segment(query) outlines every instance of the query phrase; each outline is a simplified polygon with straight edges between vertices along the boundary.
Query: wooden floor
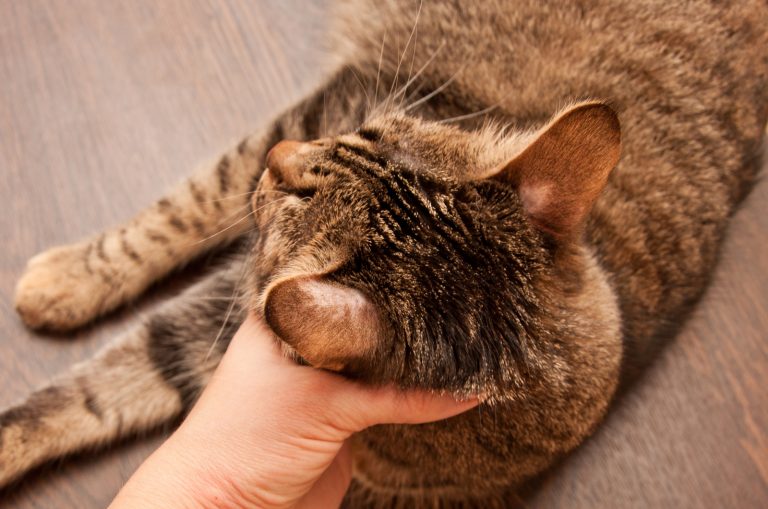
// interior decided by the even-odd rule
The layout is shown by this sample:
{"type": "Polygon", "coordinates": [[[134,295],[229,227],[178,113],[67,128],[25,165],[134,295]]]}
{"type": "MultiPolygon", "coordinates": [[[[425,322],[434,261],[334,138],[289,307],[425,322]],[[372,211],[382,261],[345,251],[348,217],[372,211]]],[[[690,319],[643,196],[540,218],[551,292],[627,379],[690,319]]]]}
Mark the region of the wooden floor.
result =
{"type": "MultiPolygon", "coordinates": [[[[0,0],[0,240],[0,407],[8,405],[71,364],[86,357],[152,307],[165,291],[156,289],[149,298],[72,337],[41,336],[25,330],[12,310],[13,287],[28,257],[51,245],[73,241],[132,215],[200,163],[213,156],[318,83],[321,68],[319,46],[325,17],[320,7],[309,8],[300,0],[208,0],[0,0]]],[[[768,508],[768,274],[768,182],[762,182],[735,218],[714,284],[681,336],[668,348],[640,383],[616,406],[596,436],[559,467],[524,502],[525,507],[546,508],[768,508]]],[[[0,495],[2,508],[103,508],[161,437],[156,436],[123,444],[108,452],[71,459],[30,476],[19,487],[0,495]]]]}

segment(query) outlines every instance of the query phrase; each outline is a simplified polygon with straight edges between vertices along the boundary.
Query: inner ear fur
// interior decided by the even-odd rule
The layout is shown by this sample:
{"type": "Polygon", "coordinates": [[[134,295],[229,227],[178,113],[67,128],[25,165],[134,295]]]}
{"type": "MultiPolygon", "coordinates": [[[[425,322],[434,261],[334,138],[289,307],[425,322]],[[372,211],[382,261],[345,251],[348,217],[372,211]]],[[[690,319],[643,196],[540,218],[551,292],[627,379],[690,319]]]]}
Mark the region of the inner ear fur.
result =
{"type": "Polygon", "coordinates": [[[540,131],[531,144],[521,153],[495,171],[490,178],[511,184],[517,189],[527,215],[537,227],[557,237],[566,238],[579,233],[594,203],[605,186],[610,173],[619,161],[621,148],[619,120],[615,112],[608,106],[598,101],[579,104],[565,110],[540,131]]]}
{"type": "Polygon", "coordinates": [[[268,324],[280,338],[295,349],[299,355],[313,366],[336,371],[348,371],[371,359],[384,337],[381,319],[374,304],[361,291],[338,284],[323,276],[300,276],[281,281],[270,288],[265,300],[264,316],[268,324]]]}

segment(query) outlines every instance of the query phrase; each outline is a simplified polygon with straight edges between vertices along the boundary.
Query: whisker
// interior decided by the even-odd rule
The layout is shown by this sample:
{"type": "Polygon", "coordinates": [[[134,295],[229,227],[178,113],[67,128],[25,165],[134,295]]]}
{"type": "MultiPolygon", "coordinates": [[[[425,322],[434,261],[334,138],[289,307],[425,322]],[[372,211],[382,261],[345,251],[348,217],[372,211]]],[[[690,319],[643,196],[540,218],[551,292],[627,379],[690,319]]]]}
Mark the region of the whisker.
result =
{"type": "MultiPolygon", "coordinates": [[[[425,82],[422,82],[414,89],[411,92],[406,98],[404,95],[404,99],[403,101],[405,105],[406,106],[410,104],[413,99],[417,97],[419,92],[422,90],[425,85],[425,82]]],[[[401,108],[402,110],[402,105],[401,108]]]]}
{"type": "MultiPolygon", "coordinates": [[[[414,25],[413,31],[414,39],[414,43],[412,52],[411,63],[409,67],[408,76],[405,83],[402,88],[404,95],[411,80],[412,73],[415,62],[416,56],[416,52],[418,41],[418,34],[417,30],[418,22],[420,14],[423,4],[423,0],[421,0],[414,25]]],[[[398,103],[398,108],[402,106],[402,98],[399,104],[398,103]]],[[[396,96],[396,94],[393,98],[393,103],[396,96]]]]}
{"type": "MultiPolygon", "coordinates": [[[[398,60],[398,64],[395,71],[393,81],[389,91],[388,102],[392,97],[393,92],[396,88],[397,82],[399,78],[399,73],[403,60],[412,40],[416,30],[422,9],[423,5],[423,0],[420,0],[419,7],[417,13],[415,17],[414,24],[401,54],[398,60]]],[[[414,55],[415,53],[415,46],[414,48],[414,55]]]]}
{"type": "Polygon", "coordinates": [[[375,92],[374,103],[374,107],[376,107],[378,102],[378,94],[381,70],[384,51],[385,41],[385,34],[382,37],[382,42],[380,54],[377,71],[375,92]]]}
{"type": "Polygon", "coordinates": [[[221,301],[227,301],[231,300],[227,297],[219,297],[199,296],[195,296],[194,299],[200,301],[210,301],[214,302],[221,301]]]}
{"type": "MultiPolygon", "coordinates": [[[[391,83],[390,88],[384,101],[383,102],[385,112],[389,112],[391,104],[390,101],[393,89],[397,86],[400,62],[398,60],[398,65],[397,70],[394,75],[391,83]]],[[[398,39],[397,44],[396,54],[400,54],[400,42],[398,39]]]]}
{"type": "Polygon", "coordinates": [[[285,191],[275,190],[258,190],[254,189],[254,190],[243,193],[236,194],[230,195],[223,197],[209,200],[205,200],[205,203],[210,203],[223,201],[242,197],[252,195],[258,193],[272,193],[285,194],[285,191]]]}
{"type": "MultiPolygon", "coordinates": [[[[254,226],[249,229],[244,231],[242,235],[247,235],[256,231],[261,227],[257,226],[254,226]]],[[[276,217],[277,216],[273,216],[269,218],[268,218],[267,222],[264,226],[267,230],[272,224],[274,220],[275,222],[276,217]]],[[[300,199],[300,201],[308,201],[312,198],[306,197],[300,199]]]]}
{"type": "Polygon", "coordinates": [[[208,351],[203,362],[207,362],[218,343],[228,323],[236,304],[236,297],[238,292],[247,272],[247,268],[251,258],[251,251],[249,250],[244,261],[243,261],[240,275],[233,289],[231,300],[221,326],[208,351]]]}
{"type": "Polygon", "coordinates": [[[413,108],[420,105],[429,100],[433,97],[440,93],[452,83],[465,68],[467,66],[464,65],[450,77],[441,85],[433,91],[414,102],[405,107],[403,111],[408,111],[413,108]]]}
{"type": "MultiPolygon", "coordinates": [[[[192,245],[194,245],[205,242],[227,231],[241,223],[245,220],[252,216],[259,211],[266,207],[274,204],[280,201],[285,200],[289,196],[284,196],[286,197],[279,198],[271,202],[251,211],[243,217],[239,219],[233,223],[219,231],[200,240],[193,243],[192,245]]],[[[239,210],[249,206],[249,203],[243,207],[239,210]]]]}
{"type": "Polygon", "coordinates": [[[366,100],[366,117],[371,110],[371,104],[369,95],[366,88],[361,79],[354,69],[351,65],[347,65],[347,67],[353,75],[360,86],[365,96],[366,100]]]}
{"type": "Polygon", "coordinates": [[[194,244],[197,244],[205,242],[227,231],[236,226],[253,215],[254,214],[253,210],[243,217],[239,219],[233,223],[219,231],[200,240],[195,242],[194,244]]]}
{"type": "Polygon", "coordinates": [[[481,115],[485,114],[501,106],[504,101],[511,95],[513,91],[509,91],[500,98],[497,102],[492,105],[475,112],[470,113],[457,116],[446,119],[440,120],[440,122],[453,122],[467,119],[475,117],[481,115]]]}
{"type": "Polygon", "coordinates": [[[245,203],[223,218],[218,221],[218,225],[223,225],[228,223],[231,219],[250,207],[250,203],[247,201],[245,203]]]}
{"type": "Polygon", "coordinates": [[[485,114],[499,107],[500,103],[495,104],[475,112],[470,113],[452,117],[445,119],[440,120],[437,122],[443,123],[454,122],[464,120],[485,114]]]}
{"type": "MultiPolygon", "coordinates": [[[[408,88],[426,69],[434,60],[445,45],[447,43],[443,40],[440,45],[433,53],[430,57],[420,68],[413,77],[408,80],[398,92],[394,96],[402,95],[401,102],[401,107],[403,101],[406,97],[405,94],[408,88]]],[[[416,92],[419,90],[417,88],[416,92]]]]}
{"type": "Polygon", "coordinates": [[[323,118],[324,124],[323,133],[323,137],[327,137],[328,133],[327,110],[327,105],[326,101],[327,97],[327,91],[323,90],[323,118]]]}

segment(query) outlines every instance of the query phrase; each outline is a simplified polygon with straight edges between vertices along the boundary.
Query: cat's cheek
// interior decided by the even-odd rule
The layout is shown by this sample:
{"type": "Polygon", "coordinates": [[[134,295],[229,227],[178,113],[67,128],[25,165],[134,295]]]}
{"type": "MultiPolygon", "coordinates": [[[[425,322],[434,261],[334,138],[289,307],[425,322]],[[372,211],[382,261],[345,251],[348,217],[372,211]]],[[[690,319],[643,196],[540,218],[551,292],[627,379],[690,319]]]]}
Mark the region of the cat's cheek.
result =
{"type": "Polygon", "coordinates": [[[258,294],[261,294],[266,287],[272,277],[281,265],[284,257],[282,253],[286,252],[287,248],[284,244],[284,240],[278,229],[267,229],[259,232],[259,235],[246,262],[249,266],[250,276],[252,283],[252,287],[256,289],[258,294]]]}

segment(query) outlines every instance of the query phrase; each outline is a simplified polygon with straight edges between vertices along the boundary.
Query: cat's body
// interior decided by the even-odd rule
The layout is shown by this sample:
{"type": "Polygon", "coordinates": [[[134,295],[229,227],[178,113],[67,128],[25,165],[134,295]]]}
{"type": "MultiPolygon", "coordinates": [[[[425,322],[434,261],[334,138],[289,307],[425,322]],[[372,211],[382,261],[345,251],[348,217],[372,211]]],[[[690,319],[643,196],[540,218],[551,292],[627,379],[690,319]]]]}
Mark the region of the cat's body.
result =
{"type": "MultiPolygon", "coordinates": [[[[150,283],[204,251],[227,245],[254,227],[244,212],[256,204],[259,233],[233,248],[231,263],[159,310],[146,324],[21,405],[0,414],[0,484],[41,462],[174,419],[195,400],[248,307],[262,312],[281,337],[311,363],[378,381],[484,395],[492,404],[446,422],[416,427],[388,426],[370,429],[355,438],[356,474],[347,505],[469,504],[481,507],[504,506],[518,485],[582,442],[600,421],[620,381],[645,363],[706,287],[729,216],[756,176],[768,106],[768,5],[745,1],[726,7],[704,2],[588,2],[545,6],[538,2],[340,2],[337,52],[344,63],[324,87],[124,226],[77,245],[59,248],[32,261],[18,288],[17,308],[30,326],[70,329],[139,295],[150,283]],[[315,327],[293,337],[296,324],[280,310],[289,309],[312,326],[312,309],[302,314],[302,282],[307,278],[360,292],[373,302],[375,349],[362,342],[335,356],[328,354],[339,346],[315,327]],[[562,167],[583,180],[560,185],[530,188],[539,174],[531,171],[548,140],[568,138],[568,126],[593,134],[594,165],[572,161],[562,167]],[[273,150],[269,176],[262,178],[267,151],[283,139],[310,140],[352,131],[363,123],[361,133],[311,145],[280,145],[284,153],[273,150]],[[597,99],[611,105],[621,123],[621,160],[602,189],[618,153],[618,131],[604,106],[576,101],[597,99]],[[454,118],[464,132],[383,112],[402,105],[409,115],[426,121],[454,118]],[[337,214],[339,185],[353,186],[342,204],[357,215],[337,214]],[[272,199],[285,191],[313,200],[313,206],[272,199]],[[490,207],[507,190],[520,194],[507,209],[490,207]],[[379,344],[393,345],[382,369],[373,370],[370,360],[384,356],[379,344]],[[511,127],[506,137],[484,126],[489,119],[511,127]],[[547,207],[549,193],[554,193],[566,215],[547,207]],[[313,228],[307,233],[291,222],[300,216],[313,228]],[[489,338],[506,337],[497,351],[489,338]],[[248,193],[259,186],[254,205],[248,193]],[[382,225],[361,218],[385,218],[382,225]]],[[[540,174],[569,159],[560,153],[540,174]]]]}

